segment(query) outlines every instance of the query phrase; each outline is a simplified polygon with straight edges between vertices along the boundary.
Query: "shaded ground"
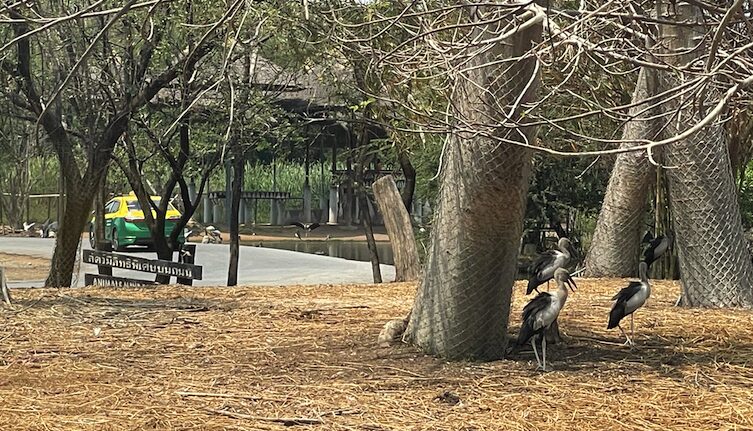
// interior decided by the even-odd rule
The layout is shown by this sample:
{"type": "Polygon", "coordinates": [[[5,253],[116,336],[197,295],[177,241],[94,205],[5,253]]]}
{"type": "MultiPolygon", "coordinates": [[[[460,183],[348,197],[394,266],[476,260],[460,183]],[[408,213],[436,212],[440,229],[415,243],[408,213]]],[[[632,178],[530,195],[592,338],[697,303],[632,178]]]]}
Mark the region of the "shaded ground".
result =
{"type": "Polygon", "coordinates": [[[0,267],[5,268],[8,281],[20,281],[37,280],[43,278],[48,274],[50,266],[50,260],[43,258],[17,254],[13,254],[0,252],[0,267]]]}
{"type": "MultiPolygon", "coordinates": [[[[753,429],[753,367],[753,314],[745,311],[711,311],[674,308],[677,284],[659,281],[648,306],[637,314],[636,351],[622,346],[616,331],[605,331],[610,296],[626,282],[622,280],[578,280],[579,290],[571,296],[559,322],[566,344],[548,348],[554,372],[535,373],[531,350],[513,353],[509,359],[488,363],[449,363],[423,355],[408,345],[378,349],[375,338],[386,320],[406,315],[416,292],[413,284],[224,288],[95,289],[14,291],[15,311],[0,307],[0,422],[5,430],[112,430],[155,429],[236,430],[283,429],[285,424],[310,422],[295,429],[340,430],[477,430],[730,429],[753,429]]],[[[524,287],[521,282],[516,288],[512,331],[517,331],[524,287]]]]}

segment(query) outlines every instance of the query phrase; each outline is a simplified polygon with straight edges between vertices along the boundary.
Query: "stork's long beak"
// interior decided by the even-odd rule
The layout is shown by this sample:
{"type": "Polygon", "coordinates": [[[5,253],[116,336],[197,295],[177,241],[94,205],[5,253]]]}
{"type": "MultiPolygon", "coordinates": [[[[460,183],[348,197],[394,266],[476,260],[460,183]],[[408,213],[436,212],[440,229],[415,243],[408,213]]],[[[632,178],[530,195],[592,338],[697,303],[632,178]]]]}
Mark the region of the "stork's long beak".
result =
{"type": "Polygon", "coordinates": [[[577,287],[577,285],[574,280],[569,274],[566,282],[568,286],[571,290],[572,291],[574,292],[577,287]]]}

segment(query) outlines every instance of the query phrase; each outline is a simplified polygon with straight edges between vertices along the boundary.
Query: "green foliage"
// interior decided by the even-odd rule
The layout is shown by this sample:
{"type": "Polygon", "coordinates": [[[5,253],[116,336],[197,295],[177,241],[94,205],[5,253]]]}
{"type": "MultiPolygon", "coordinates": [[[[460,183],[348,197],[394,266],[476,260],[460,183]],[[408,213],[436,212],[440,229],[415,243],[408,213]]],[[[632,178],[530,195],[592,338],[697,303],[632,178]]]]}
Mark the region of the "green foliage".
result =
{"type": "Polygon", "coordinates": [[[748,229],[753,228],[753,164],[748,164],[745,171],[745,175],[740,187],[738,195],[742,218],[743,228],[748,229]]]}

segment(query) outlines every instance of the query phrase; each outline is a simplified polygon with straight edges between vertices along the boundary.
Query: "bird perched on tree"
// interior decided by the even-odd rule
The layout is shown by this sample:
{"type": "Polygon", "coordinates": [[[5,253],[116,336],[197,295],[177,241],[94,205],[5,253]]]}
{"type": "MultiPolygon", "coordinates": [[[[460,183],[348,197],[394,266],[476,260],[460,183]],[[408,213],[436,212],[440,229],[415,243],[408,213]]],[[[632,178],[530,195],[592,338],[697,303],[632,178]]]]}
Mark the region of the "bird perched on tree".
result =
{"type": "Polygon", "coordinates": [[[563,237],[558,241],[557,250],[549,250],[541,254],[534,262],[531,267],[532,276],[529,281],[526,293],[527,295],[536,290],[538,293],[538,286],[552,279],[556,270],[567,266],[570,261],[572,254],[572,245],[568,238],[563,237]]]}
{"type": "Polygon", "coordinates": [[[660,235],[655,238],[645,241],[649,235],[650,231],[644,238],[644,242],[649,242],[649,246],[644,252],[644,260],[648,267],[662,256],[668,249],[672,242],[672,237],[670,234],[664,235],[660,235]]]}
{"type": "Polygon", "coordinates": [[[628,286],[622,289],[612,298],[615,302],[610,312],[609,321],[607,329],[618,327],[626,339],[625,343],[634,346],[632,339],[625,332],[619,324],[622,319],[630,314],[631,321],[630,328],[632,337],[634,334],[634,312],[645,304],[651,293],[651,287],[647,276],[648,266],[647,262],[640,262],[639,267],[640,281],[631,282],[628,286]]]}
{"type": "Polygon", "coordinates": [[[577,286],[567,270],[558,267],[554,273],[554,278],[558,285],[558,289],[553,292],[541,292],[524,307],[522,315],[523,321],[517,342],[519,346],[530,341],[533,348],[539,369],[546,371],[546,339],[545,332],[556,320],[568,297],[568,286],[573,292],[577,286]],[[543,363],[539,358],[536,346],[536,338],[541,339],[543,363]]]}
{"type": "MultiPolygon", "coordinates": [[[[320,226],[320,224],[316,222],[312,223],[311,223],[294,222],[290,224],[293,225],[305,230],[306,234],[306,237],[308,237],[309,233],[320,226]]],[[[300,240],[300,235],[298,235],[298,236],[300,240]]]]}

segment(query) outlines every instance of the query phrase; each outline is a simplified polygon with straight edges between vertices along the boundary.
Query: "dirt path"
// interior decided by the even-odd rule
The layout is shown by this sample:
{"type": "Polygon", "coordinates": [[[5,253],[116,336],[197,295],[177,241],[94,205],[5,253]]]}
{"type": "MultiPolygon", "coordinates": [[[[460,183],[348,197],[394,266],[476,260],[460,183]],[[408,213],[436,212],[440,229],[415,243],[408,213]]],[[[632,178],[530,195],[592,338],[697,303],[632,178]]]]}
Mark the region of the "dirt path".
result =
{"type": "Polygon", "coordinates": [[[0,265],[6,269],[7,278],[9,282],[18,281],[25,281],[42,280],[47,276],[50,266],[50,260],[42,258],[24,255],[5,253],[0,252],[0,265]]]}

